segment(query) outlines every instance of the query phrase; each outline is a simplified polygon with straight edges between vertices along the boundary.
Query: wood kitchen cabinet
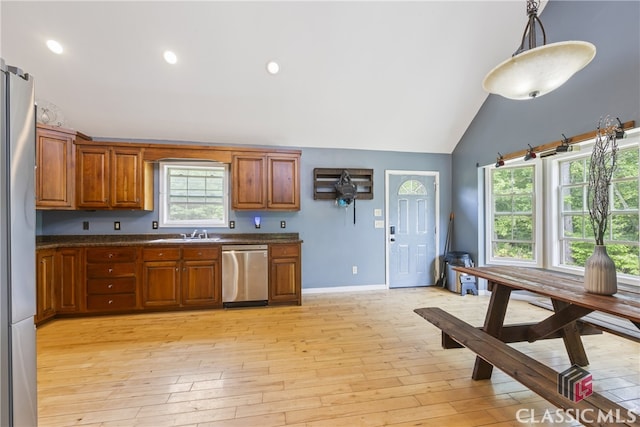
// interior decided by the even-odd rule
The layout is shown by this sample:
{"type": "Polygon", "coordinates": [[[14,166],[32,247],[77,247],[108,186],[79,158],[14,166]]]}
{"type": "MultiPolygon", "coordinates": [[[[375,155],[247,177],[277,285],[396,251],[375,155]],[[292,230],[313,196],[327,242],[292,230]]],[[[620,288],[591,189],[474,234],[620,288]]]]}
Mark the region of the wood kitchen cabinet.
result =
{"type": "Polygon", "coordinates": [[[36,308],[35,323],[39,324],[52,317],[56,314],[55,307],[55,296],[56,272],[57,272],[55,259],[56,257],[56,249],[45,249],[36,251],[36,308]]]}
{"type": "Polygon", "coordinates": [[[36,209],[51,209],[62,210],[75,208],[75,141],[89,141],[90,138],[76,131],[39,124],[36,128],[36,181],[35,185],[36,201],[36,209]]]}
{"type": "Polygon", "coordinates": [[[300,210],[299,170],[299,154],[291,153],[234,153],[232,157],[232,208],[238,210],[300,210]]]}
{"type": "Polygon", "coordinates": [[[129,311],[134,310],[138,307],[137,298],[137,278],[138,274],[137,261],[137,247],[129,247],[109,246],[111,247],[103,247],[87,248],[85,253],[86,261],[86,312],[129,311]]]}
{"type": "Polygon", "coordinates": [[[270,266],[269,279],[269,305],[275,305],[281,303],[290,303],[294,302],[298,305],[301,305],[301,247],[300,243],[288,243],[286,244],[271,244],[269,247],[269,262],[270,266]]]}
{"type": "Polygon", "coordinates": [[[153,189],[152,166],[143,162],[143,148],[112,147],[97,145],[80,145],[77,149],[76,157],[77,167],[76,187],[77,197],[77,207],[87,209],[120,209],[153,210],[153,189]]]}
{"type": "Polygon", "coordinates": [[[196,244],[188,247],[156,247],[143,249],[143,307],[209,306],[221,304],[221,285],[220,252],[219,246],[212,247],[196,244]]]}
{"type": "Polygon", "coordinates": [[[56,251],[56,264],[58,267],[57,282],[55,286],[55,313],[76,313],[84,310],[84,304],[82,304],[83,287],[81,285],[83,282],[83,250],[79,248],[61,248],[56,251]]]}
{"type": "Polygon", "coordinates": [[[180,247],[161,247],[143,248],[142,253],[143,266],[142,281],[142,303],[143,307],[165,307],[178,306],[180,302],[180,247]]]}
{"type": "Polygon", "coordinates": [[[221,304],[221,275],[220,246],[214,247],[191,247],[183,248],[182,259],[182,273],[181,278],[182,304],[185,306],[208,306],[221,304]]]}

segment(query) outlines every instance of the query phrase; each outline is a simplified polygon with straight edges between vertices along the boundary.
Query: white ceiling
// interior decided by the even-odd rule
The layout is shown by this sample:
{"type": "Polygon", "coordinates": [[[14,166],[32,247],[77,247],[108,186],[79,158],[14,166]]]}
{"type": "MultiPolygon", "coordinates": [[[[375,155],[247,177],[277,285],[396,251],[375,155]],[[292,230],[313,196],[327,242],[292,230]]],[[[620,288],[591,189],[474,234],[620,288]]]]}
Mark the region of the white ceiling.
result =
{"type": "Polygon", "coordinates": [[[526,22],[525,0],[479,1],[365,1],[152,2],[77,1],[13,2],[1,1],[1,57],[36,77],[36,98],[57,105],[65,119],[65,125],[95,137],[190,141],[211,143],[343,148],[438,153],[451,153],[487,96],[480,85],[488,70],[511,55],[518,45],[526,22]],[[54,55],[45,46],[46,39],[57,39],[66,49],[62,55],[54,55]],[[168,48],[176,52],[179,61],[174,67],[164,62],[161,54],[168,48]],[[269,59],[280,63],[281,72],[273,77],[265,71],[269,59]]]}

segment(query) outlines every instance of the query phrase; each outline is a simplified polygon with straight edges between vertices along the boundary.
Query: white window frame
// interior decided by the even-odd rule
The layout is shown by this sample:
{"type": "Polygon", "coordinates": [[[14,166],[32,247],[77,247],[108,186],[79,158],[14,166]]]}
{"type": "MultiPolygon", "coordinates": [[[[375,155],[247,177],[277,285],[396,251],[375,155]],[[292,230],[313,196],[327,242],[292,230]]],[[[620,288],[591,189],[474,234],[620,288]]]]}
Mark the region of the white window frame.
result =
{"type": "MultiPolygon", "coordinates": [[[[495,165],[488,165],[483,168],[484,177],[479,175],[479,193],[484,199],[484,209],[479,209],[478,215],[479,223],[485,226],[478,230],[479,242],[479,260],[482,260],[481,265],[509,265],[537,267],[580,275],[584,273],[584,268],[579,266],[561,265],[561,252],[560,235],[561,215],[560,208],[562,201],[559,185],[559,162],[590,156],[593,143],[593,140],[573,145],[573,151],[546,157],[540,156],[536,159],[535,188],[541,191],[533,190],[541,196],[535,198],[535,206],[536,218],[534,222],[536,229],[536,263],[526,262],[516,259],[492,258],[491,243],[493,219],[492,210],[492,201],[491,171],[495,169],[495,165]]],[[[625,149],[631,147],[640,147],[640,127],[626,131],[626,137],[617,141],[620,149],[625,149]]],[[[619,282],[640,286],[640,277],[617,273],[619,282]]],[[[515,167],[527,164],[522,160],[518,159],[507,162],[503,167],[515,167]]]]}
{"type": "Polygon", "coordinates": [[[215,162],[189,161],[169,161],[165,162],[159,162],[159,227],[194,227],[198,226],[215,227],[226,227],[229,216],[229,167],[227,164],[215,162]],[[217,219],[178,221],[168,219],[168,199],[167,182],[166,175],[169,167],[190,168],[208,168],[215,167],[224,169],[223,182],[223,218],[217,219]]]}
{"type": "MultiPolygon", "coordinates": [[[[560,225],[562,221],[560,208],[562,201],[562,195],[560,191],[560,182],[559,163],[566,161],[590,156],[594,141],[590,140],[574,146],[574,151],[551,157],[545,165],[545,193],[551,196],[546,198],[550,206],[545,211],[546,232],[543,238],[547,247],[545,265],[550,269],[580,275],[584,273],[584,267],[561,264],[562,259],[561,252],[562,247],[560,239],[561,233],[560,225]]],[[[626,138],[616,140],[620,149],[640,146],[640,127],[626,131],[626,138]]],[[[640,285],[640,279],[636,276],[618,273],[617,277],[620,282],[631,284],[640,285]]]]}
{"type": "Polygon", "coordinates": [[[533,267],[542,267],[544,262],[543,257],[543,205],[537,196],[543,192],[543,176],[540,158],[526,162],[522,161],[516,161],[510,162],[500,167],[505,169],[510,168],[516,168],[525,166],[533,168],[533,176],[534,174],[532,207],[533,213],[533,232],[534,244],[533,259],[529,260],[525,259],[494,257],[492,248],[494,216],[493,207],[492,176],[492,172],[497,169],[495,166],[489,166],[485,168],[485,243],[484,251],[487,264],[504,265],[511,265],[533,267]]]}

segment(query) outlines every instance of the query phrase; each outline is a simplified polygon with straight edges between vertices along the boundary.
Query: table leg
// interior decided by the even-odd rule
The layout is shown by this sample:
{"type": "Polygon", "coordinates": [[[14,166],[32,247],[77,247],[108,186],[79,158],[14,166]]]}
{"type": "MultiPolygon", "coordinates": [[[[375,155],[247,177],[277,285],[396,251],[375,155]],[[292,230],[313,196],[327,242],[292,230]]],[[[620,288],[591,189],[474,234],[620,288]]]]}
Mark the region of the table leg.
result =
{"type": "MultiPolygon", "coordinates": [[[[504,322],[507,307],[511,292],[511,288],[495,283],[489,283],[492,292],[485,319],[483,330],[487,333],[499,339],[504,322]]],[[[473,380],[487,379],[491,378],[493,366],[479,357],[476,357],[474,368],[472,376],[473,380]]]]}
{"type": "MultiPolygon", "coordinates": [[[[566,349],[572,365],[588,366],[589,362],[581,338],[581,336],[577,328],[575,320],[560,330],[564,343],[566,349]]],[[[553,307],[555,312],[558,312],[570,304],[553,299],[552,300],[553,307]]]]}

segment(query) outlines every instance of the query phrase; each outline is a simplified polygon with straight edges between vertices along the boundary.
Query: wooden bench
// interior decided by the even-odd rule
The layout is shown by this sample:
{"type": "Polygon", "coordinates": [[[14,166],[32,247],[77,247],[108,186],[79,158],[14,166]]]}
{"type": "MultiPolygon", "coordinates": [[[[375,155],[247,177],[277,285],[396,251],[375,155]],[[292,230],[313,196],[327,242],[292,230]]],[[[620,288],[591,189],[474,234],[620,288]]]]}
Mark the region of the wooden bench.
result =
{"type": "MultiPolygon", "coordinates": [[[[603,313],[593,312],[581,318],[578,322],[590,325],[604,331],[636,342],[640,342],[640,330],[629,320],[610,315],[603,313]]],[[[553,307],[550,300],[545,300],[539,299],[537,300],[529,301],[530,304],[553,311],[553,307]]]]}
{"type": "MultiPolygon", "coordinates": [[[[558,372],[513,348],[504,342],[465,322],[437,307],[426,307],[413,311],[440,329],[454,340],[475,353],[484,360],[521,383],[557,407],[564,409],[580,410],[583,414],[591,414],[589,419],[597,419],[597,414],[601,411],[605,413],[622,414],[622,418],[626,418],[627,409],[595,392],[588,397],[578,402],[574,402],[558,393],[558,372]]],[[[640,426],[640,420],[632,423],[618,423],[614,425],[629,425],[640,426]]],[[[607,425],[599,423],[588,424],[584,425],[607,425]]]]}

